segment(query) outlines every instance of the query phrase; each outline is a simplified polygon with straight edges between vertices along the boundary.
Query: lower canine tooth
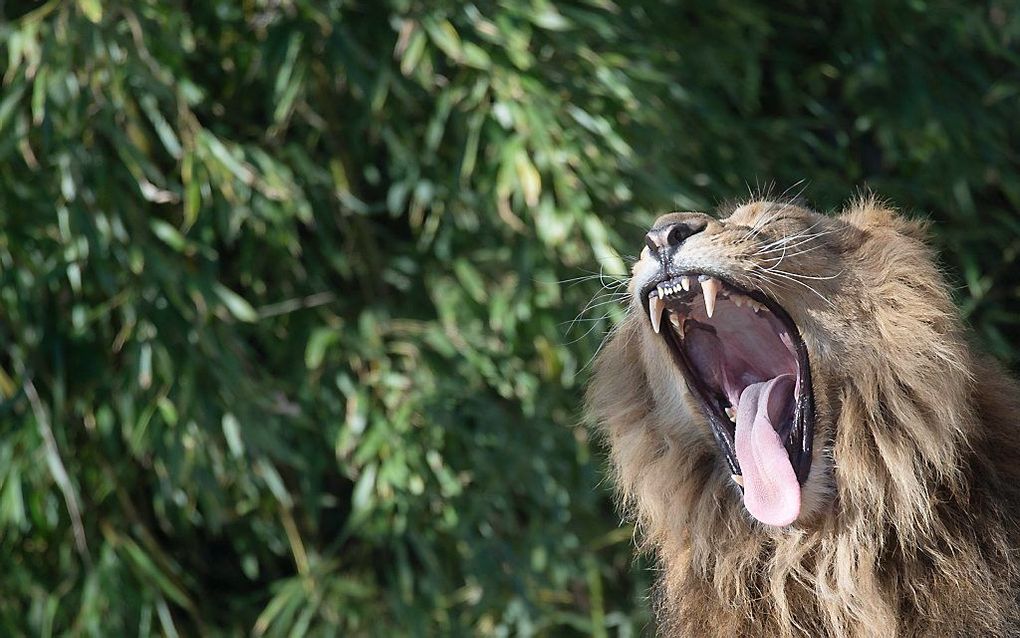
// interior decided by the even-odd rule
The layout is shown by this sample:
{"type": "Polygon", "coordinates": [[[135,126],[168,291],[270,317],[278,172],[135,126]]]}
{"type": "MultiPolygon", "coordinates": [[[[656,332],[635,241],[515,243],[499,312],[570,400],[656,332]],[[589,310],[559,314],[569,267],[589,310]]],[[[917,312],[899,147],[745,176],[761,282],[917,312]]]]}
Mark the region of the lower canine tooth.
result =
{"type": "Polygon", "coordinates": [[[660,326],[662,313],[665,308],[665,304],[662,300],[660,296],[654,296],[649,298],[649,315],[652,327],[657,335],[660,331],[660,326]]]}

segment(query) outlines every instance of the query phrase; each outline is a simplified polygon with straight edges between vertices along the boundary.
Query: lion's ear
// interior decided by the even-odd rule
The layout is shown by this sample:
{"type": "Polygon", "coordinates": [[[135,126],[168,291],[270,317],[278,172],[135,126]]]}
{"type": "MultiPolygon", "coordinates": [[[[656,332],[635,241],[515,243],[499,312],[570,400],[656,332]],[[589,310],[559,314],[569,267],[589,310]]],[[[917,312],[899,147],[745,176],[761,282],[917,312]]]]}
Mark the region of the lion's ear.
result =
{"type": "Polygon", "coordinates": [[[907,218],[873,196],[869,196],[853,202],[841,216],[844,221],[863,230],[889,230],[920,241],[925,242],[929,239],[929,223],[925,220],[907,218]]]}

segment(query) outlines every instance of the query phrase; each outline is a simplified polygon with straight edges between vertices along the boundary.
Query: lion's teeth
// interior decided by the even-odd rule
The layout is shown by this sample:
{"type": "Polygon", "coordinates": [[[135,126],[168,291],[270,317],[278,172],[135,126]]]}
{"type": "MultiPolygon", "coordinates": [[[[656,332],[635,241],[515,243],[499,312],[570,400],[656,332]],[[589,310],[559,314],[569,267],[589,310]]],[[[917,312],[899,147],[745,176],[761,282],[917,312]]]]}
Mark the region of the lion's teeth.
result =
{"type": "Polygon", "coordinates": [[[735,407],[730,406],[725,408],[725,413],[731,422],[735,423],[736,411],[735,407]]]}
{"type": "Polygon", "coordinates": [[[744,484],[742,475],[736,474],[732,474],[731,479],[740,486],[744,488],[744,484]]]}
{"type": "Polygon", "coordinates": [[[731,296],[731,300],[736,306],[741,307],[745,304],[745,296],[737,294],[731,296]]]}
{"type": "Polygon", "coordinates": [[[701,282],[707,315],[710,319],[713,316],[715,305],[717,295],[720,289],[720,282],[716,279],[710,277],[701,282]]]}
{"type": "Polygon", "coordinates": [[[689,276],[682,276],[680,280],[680,284],[684,291],[689,291],[691,284],[689,276]]]}
{"type": "Polygon", "coordinates": [[[665,306],[661,296],[654,296],[649,298],[649,315],[654,332],[658,334],[660,331],[661,316],[665,306]]]}
{"type": "Polygon", "coordinates": [[[684,326],[685,316],[676,311],[668,311],[671,323],[674,327],[677,334],[682,338],[685,336],[684,326]]]}

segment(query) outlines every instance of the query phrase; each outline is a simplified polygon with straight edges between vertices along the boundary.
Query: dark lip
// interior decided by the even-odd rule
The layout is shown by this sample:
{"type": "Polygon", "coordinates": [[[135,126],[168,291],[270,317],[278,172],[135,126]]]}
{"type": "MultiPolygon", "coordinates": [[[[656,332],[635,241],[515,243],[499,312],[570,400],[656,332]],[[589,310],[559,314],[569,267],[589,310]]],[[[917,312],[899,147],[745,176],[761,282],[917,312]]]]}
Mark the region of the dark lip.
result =
{"type": "MultiPolygon", "coordinates": [[[[684,276],[697,277],[704,275],[718,279],[728,287],[763,304],[783,323],[790,335],[798,364],[798,375],[801,390],[795,408],[792,428],[785,445],[800,485],[804,485],[809,475],[812,459],[815,411],[811,370],[807,349],[797,326],[788,313],[778,302],[759,291],[750,291],[715,272],[705,271],[687,271],[665,274],[651,281],[640,291],[644,314],[648,316],[648,294],[660,284],[684,276]]],[[[716,441],[732,473],[740,476],[741,472],[735,453],[734,427],[715,401],[711,400],[708,390],[698,376],[693,372],[679,338],[673,330],[668,329],[661,332],[678,367],[683,374],[689,388],[698,398],[716,441]]]]}

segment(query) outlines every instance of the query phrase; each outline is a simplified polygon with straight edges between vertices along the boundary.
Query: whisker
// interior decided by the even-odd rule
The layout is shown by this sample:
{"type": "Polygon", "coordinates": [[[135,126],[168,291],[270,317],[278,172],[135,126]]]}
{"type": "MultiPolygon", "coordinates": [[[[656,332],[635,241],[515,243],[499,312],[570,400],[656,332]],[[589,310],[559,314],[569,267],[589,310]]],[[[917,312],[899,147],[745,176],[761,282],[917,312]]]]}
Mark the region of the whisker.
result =
{"type": "Polygon", "coordinates": [[[607,314],[598,317],[584,318],[578,318],[567,321],[564,321],[557,324],[557,327],[561,327],[569,324],[582,323],[596,322],[606,320],[611,315],[607,314]]]}
{"type": "Polygon", "coordinates": [[[776,252],[784,252],[791,256],[802,254],[820,248],[824,248],[825,244],[817,244],[805,249],[792,252],[785,252],[793,248],[797,248],[809,242],[804,241],[788,246],[784,246],[781,248],[771,248],[767,250],[758,250],[754,252],[754,256],[768,255],[768,254],[776,252]]]}
{"type": "Polygon", "coordinates": [[[808,187],[809,183],[807,178],[803,178],[792,184],[779,195],[778,199],[783,199],[793,189],[802,185],[801,189],[796,194],[789,198],[792,201],[796,201],[801,197],[808,187]]]}
{"type": "Polygon", "coordinates": [[[782,214],[785,209],[780,205],[770,201],[767,205],[768,209],[765,211],[766,215],[758,219],[752,227],[750,232],[746,236],[747,238],[754,239],[764,230],[766,226],[776,220],[782,214]]]}
{"type": "Polygon", "coordinates": [[[547,281],[535,280],[541,283],[549,283],[564,284],[576,282],[590,281],[591,280],[600,278],[600,275],[596,274],[592,274],[588,275],[584,275],[576,277],[559,280],[551,281],[547,281]]]}
{"type": "Polygon", "coordinates": [[[788,245],[792,242],[803,239],[806,241],[838,232],[839,229],[832,229],[827,231],[823,231],[815,233],[810,232],[825,220],[819,220],[800,233],[786,236],[762,246],[763,249],[768,249],[782,245],[788,245]]]}
{"type": "Polygon", "coordinates": [[[835,279],[842,275],[845,271],[845,269],[834,275],[825,277],[805,275],[772,268],[765,268],[766,271],[780,274],[784,274],[795,278],[813,280],[830,280],[835,279]]]}
{"type": "MultiPolygon", "coordinates": [[[[580,276],[556,281],[555,283],[561,284],[581,282],[595,280],[604,281],[609,280],[611,284],[625,284],[630,281],[630,277],[623,277],[615,278],[614,276],[608,275],[602,272],[598,273],[590,272],[592,273],[580,276]]],[[[542,282],[546,284],[550,282],[542,282]]]]}
{"type": "MultiPolygon", "coordinates": [[[[770,277],[766,277],[753,272],[747,274],[747,275],[759,280],[769,287],[777,287],[786,290],[793,289],[789,282],[778,279],[774,279],[770,277]]],[[[769,294],[760,286],[757,288],[765,294],[769,294]]],[[[801,283],[800,281],[795,283],[801,283]]]]}
{"type": "Polygon", "coordinates": [[[588,337],[598,326],[600,321],[608,320],[610,315],[606,314],[604,316],[587,320],[593,323],[585,333],[574,339],[563,344],[564,345],[571,345],[580,341],[588,337]]]}
{"type": "Polygon", "coordinates": [[[629,295],[615,293],[611,295],[608,294],[600,296],[594,299],[585,306],[586,311],[612,303],[619,303],[625,301],[629,298],[629,295]],[[596,299],[602,299],[596,303],[591,303],[596,301],[596,299]]]}
{"type": "MultiPolygon", "coordinates": [[[[586,363],[578,370],[578,374],[584,372],[598,357],[605,345],[626,325],[626,320],[619,323],[609,330],[596,350],[586,363]]],[[[633,337],[638,332],[635,330],[631,330],[627,337],[627,339],[623,345],[624,347],[628,346],[633,337]]]]}
{"type": "MultiPolygon", "coordinates": [[[[815,250],[827,247],[823,244],[819,244],[801,250],[785,253],[790,258],[809,253],[815,250]]],[[[749,255],[749,257],[760,257],[764,259],[776,259],[776,256],[768,256],[769,253],[778,252],[780,251],[773,250],[773,251],[756,252],[749,255]]]]}
{"type": "MultiPolygon", "coordinates": [[[[788,239],[785,237],[777,242],[773,242],[765,245],[764,249],[760,250],[757,254],[764,254],[780,250],[780,248],[769,248],[780,242],[782,243],[782,255],[779,256],[779,260],[776,264],[782,263],[782,260],[786,258],[786,251],[790,248],[794,248],[809,240],[798,242],[793,239],[788,239]],[[789,245],[789,241],[796,241],[793,245],[789,245]]],[[[804,237],[804,234],[791,236],[794,238],[804,237]]],[[[813,225],[807,230],[809,231],[816,225],[813,225]]],[[[811,237],[815,237],[813,234],[811,237]]]]}
{"type": "Polygon", "coordinates": [[[609,292],[597,295],[588,302],[569,323],[570,324],[566,331],[568,333],[573,329],[573,325],[587,313],[600,307],[611,304],[619,304],[624,301],[630,296],[626,293],[609,292]]]}
{"type": "Polygon", "coordinates": [[[759,276],[764,282],[776,284],[780,281],[774,277],[778,277],[801,286],[810,291],[831,307],[834,308],[834,304],[823,295],[815,288],[789,274],[784,271],[769,271],[756,264],[753,266],[764,273],[756,273],[752,271],[750,274],[759,276]]]}

